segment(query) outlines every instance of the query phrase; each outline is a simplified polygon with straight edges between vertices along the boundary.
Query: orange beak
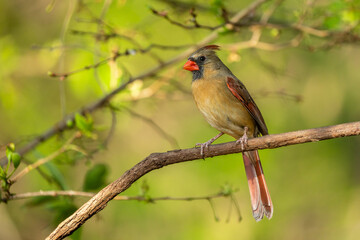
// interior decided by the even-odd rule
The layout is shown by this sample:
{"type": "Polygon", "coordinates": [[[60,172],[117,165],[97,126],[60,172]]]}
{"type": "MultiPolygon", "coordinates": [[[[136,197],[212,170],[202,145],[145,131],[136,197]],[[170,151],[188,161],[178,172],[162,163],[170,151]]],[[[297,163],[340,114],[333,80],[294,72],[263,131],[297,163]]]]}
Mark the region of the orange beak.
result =
{"type": "Polygon", "coordinates": [[[188,60],[183,67],[183,69],[191,71],[199,70],[199,67],[194,61],[188,60]]]}

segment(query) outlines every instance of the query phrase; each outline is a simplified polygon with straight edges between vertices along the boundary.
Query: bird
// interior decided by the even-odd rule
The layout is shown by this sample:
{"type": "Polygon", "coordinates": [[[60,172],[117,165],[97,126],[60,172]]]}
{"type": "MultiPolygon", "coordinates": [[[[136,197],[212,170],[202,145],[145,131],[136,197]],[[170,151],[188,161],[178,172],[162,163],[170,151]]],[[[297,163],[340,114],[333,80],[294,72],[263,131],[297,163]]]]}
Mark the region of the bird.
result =
{"type": "MultiPolygon", "coordinates": [[[[263,135],[268,135],[268,130],[263,117],[255,102],[244,85],[219,58],[215,52],[221,48],[217,45],[208,45],[199,49],[192,53],[183,67],[184,69],[192,72],[192,81],[191,85],[192,93],[194,99],[197,107],[210,125],[221,132],[205,143],[199,144],[201,148],[201,153],[204,157],[204,151],[217,139],[224,134],[230,135],[235,138],[237,143],[241,144],[242,150],[247,142],[248,138],[254,138],[263,135]]],[[[260,221],[265,216],[270,220],[273,215],[273,206],[267,185],[265,181],[264,174],[259,155],[257,150],[248,151],[242,152],[243,160],[249,188],[253,216],[256,221],[260,221]]]]}

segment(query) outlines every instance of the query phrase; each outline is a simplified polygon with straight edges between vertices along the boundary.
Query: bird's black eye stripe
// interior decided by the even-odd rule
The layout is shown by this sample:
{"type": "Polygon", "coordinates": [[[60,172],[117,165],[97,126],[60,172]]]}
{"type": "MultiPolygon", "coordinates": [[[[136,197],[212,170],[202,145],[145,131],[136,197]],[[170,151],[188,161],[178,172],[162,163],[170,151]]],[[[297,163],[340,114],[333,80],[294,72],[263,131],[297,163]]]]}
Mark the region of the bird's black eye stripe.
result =
{"type": "Polygon", "coordinates": [[[205,56],[200,56],[199,59],[201,61],[205,61],[206,57],[205,59],[205,56]]]}

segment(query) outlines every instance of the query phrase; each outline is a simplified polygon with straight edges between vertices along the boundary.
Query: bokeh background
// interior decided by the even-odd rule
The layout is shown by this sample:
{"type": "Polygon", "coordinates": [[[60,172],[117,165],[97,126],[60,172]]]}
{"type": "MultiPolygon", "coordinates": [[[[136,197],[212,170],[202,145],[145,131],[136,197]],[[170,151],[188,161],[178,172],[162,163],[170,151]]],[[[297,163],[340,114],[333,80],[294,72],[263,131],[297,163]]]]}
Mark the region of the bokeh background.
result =
{"type": "MultiPolygon", "coordinates": [[[[233,202],[226,197],[213,200],[214,213],[208,201],[158,201],[151,203],[132,201],[111,201],[105,209],[93,217],[73,235],[74,239],[332,239],[357,239],[360,235],[360,137],[351,137],[261,151],[259,152],[274,205],[274,218],[256,223],[252,216],[246,178],[240,154],[223,156],[173,165],[151,172],[138,181],[122,195],[133,196],[144,194],[148,197],[192,197],[216,194],[225,186],[234,189],[234,197],[240,208],[241,222],[233,202]]],[[[112,55],[114,51],[123,51],[156,44],[178,46],[195,44],[212,32],[205,29],[188,30],[174,25],[152,13],[150,9],[165,10],[175,20],[191,26],[189,10],[193,6],[198,13],[197,21],[207,25],[220,24],[219,10],[223,5],[231,15],[248,6],[251,1],[142,1],[116,0],[72,1],[17,1],[0,1],[0,144],[3,158],[5,145],[12,142],[19,148],[69,114],[94,101],[127,80],[129,75],[135,76],[159,64],[156,59],[148,54],[138,54],[119,58],[100,67],[80,72],[63,79],[51,77],[47,73],[66,73],[98,62],[112,55]],[[109,33],[109,28],[94,21],[100,18],[122,37],[104,39],[91,33],[109,33]]],[[[153,77],[136,81],[111,101],[116,108],[116,125],[112,125],[112,113],[107,107],[91,114],[94,124],[93,136],[75,142],[88,152],[95,152],[86,156],[72,152],[59,156],[38,171],[32,171],[11,187],[11,193],[35,192],[41,190],[84,190],[85,175],[94,167],[101,172],[99,181],[103,186],[119,177],[127,170],[153,152],[162,152],[177,148],[190,148],[199,142],[204,142],[218,133],[205,122],[196,108],[190,92],[191,74],[183,70],[184,60],[166,68],[153,77]],[[177,142],[178,146],[167,139],[146,119],[150,119],[177,142]],[[109,138],[108,144],[103,147],[103,140],[109,138]]],[[[308,46],[321,46],[321,40],[306,37],[299,47],[270,51],[255,49],[231,51],[225,46],[248,39],[252,33],[245,29],[235,33],[223,33],[214,43],[224,47],[219,56],[252,93],[272,134],[355,121],[360,120],[360,47],[355,44],[340,44],[310,51],[308,46]]],[[[82,205],[88,199],[81,197],[60,197],[15,200],[0,204],[0,239],[43,239],[69,214],[82,205]]],[[[304,23],[333,31],[359,27],[359,1],[318,1],[309,7],[309,2],[290,0],[281,2],[270,19],[274,21],[295,23],[303,12],[307,12],[304,23]]],[[[45,142],[26,155],[20,169],[59,148],[75,130],[70,130],[45,142]]],[[[276,43],[289,39],[293,32],[267,32],[263,39],[276,43]]],[[[155,49],[150,50],[165,62],[187,48],[167,50],[155,49]]],[[[254,17],[275,5],[270,1],[261,6],[254,17]]],[[[231,137],[222,137],[218,142],[232,141],[231,137]]]]}

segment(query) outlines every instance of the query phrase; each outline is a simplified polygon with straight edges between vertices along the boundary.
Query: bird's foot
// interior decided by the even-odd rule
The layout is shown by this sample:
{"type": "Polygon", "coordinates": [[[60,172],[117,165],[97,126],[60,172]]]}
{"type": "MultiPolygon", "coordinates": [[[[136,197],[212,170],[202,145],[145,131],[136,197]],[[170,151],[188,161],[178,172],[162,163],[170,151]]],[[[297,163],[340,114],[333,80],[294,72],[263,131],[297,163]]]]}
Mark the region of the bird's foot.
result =
{"type": "Polygon", "coordinates": [[[220,132],[220,133],[206,142],[204,143],[198,143],[197,142],[196,147],[200,147],[201,149],[200,148],[200,153],[203,159],[205,157],[205,153],[204,155],[205,149],[208,149],[211,144],[217,139],[225,133],[220,132]]]}
{"type": "Polygon", "coordinates": [[[243,151],[246,144],[247,146],[248,138],[247,134],[248,128],[248,127],[244,127],[244,132],[243,136],[239,138],[236,142],[237,144],[241,144],[241,148],[243,151]]]}
{"type": "Polygon", "coordinates": [[[204,151],[206,148],[207,150],[210,144],[211,146],[212,141],[210,140],[204,143],[198,143],[197,142],[196,147],[200,147],[201,149],[200,148],[200,153],[203,159],[205,157],[204,155],[204,151]]]}

